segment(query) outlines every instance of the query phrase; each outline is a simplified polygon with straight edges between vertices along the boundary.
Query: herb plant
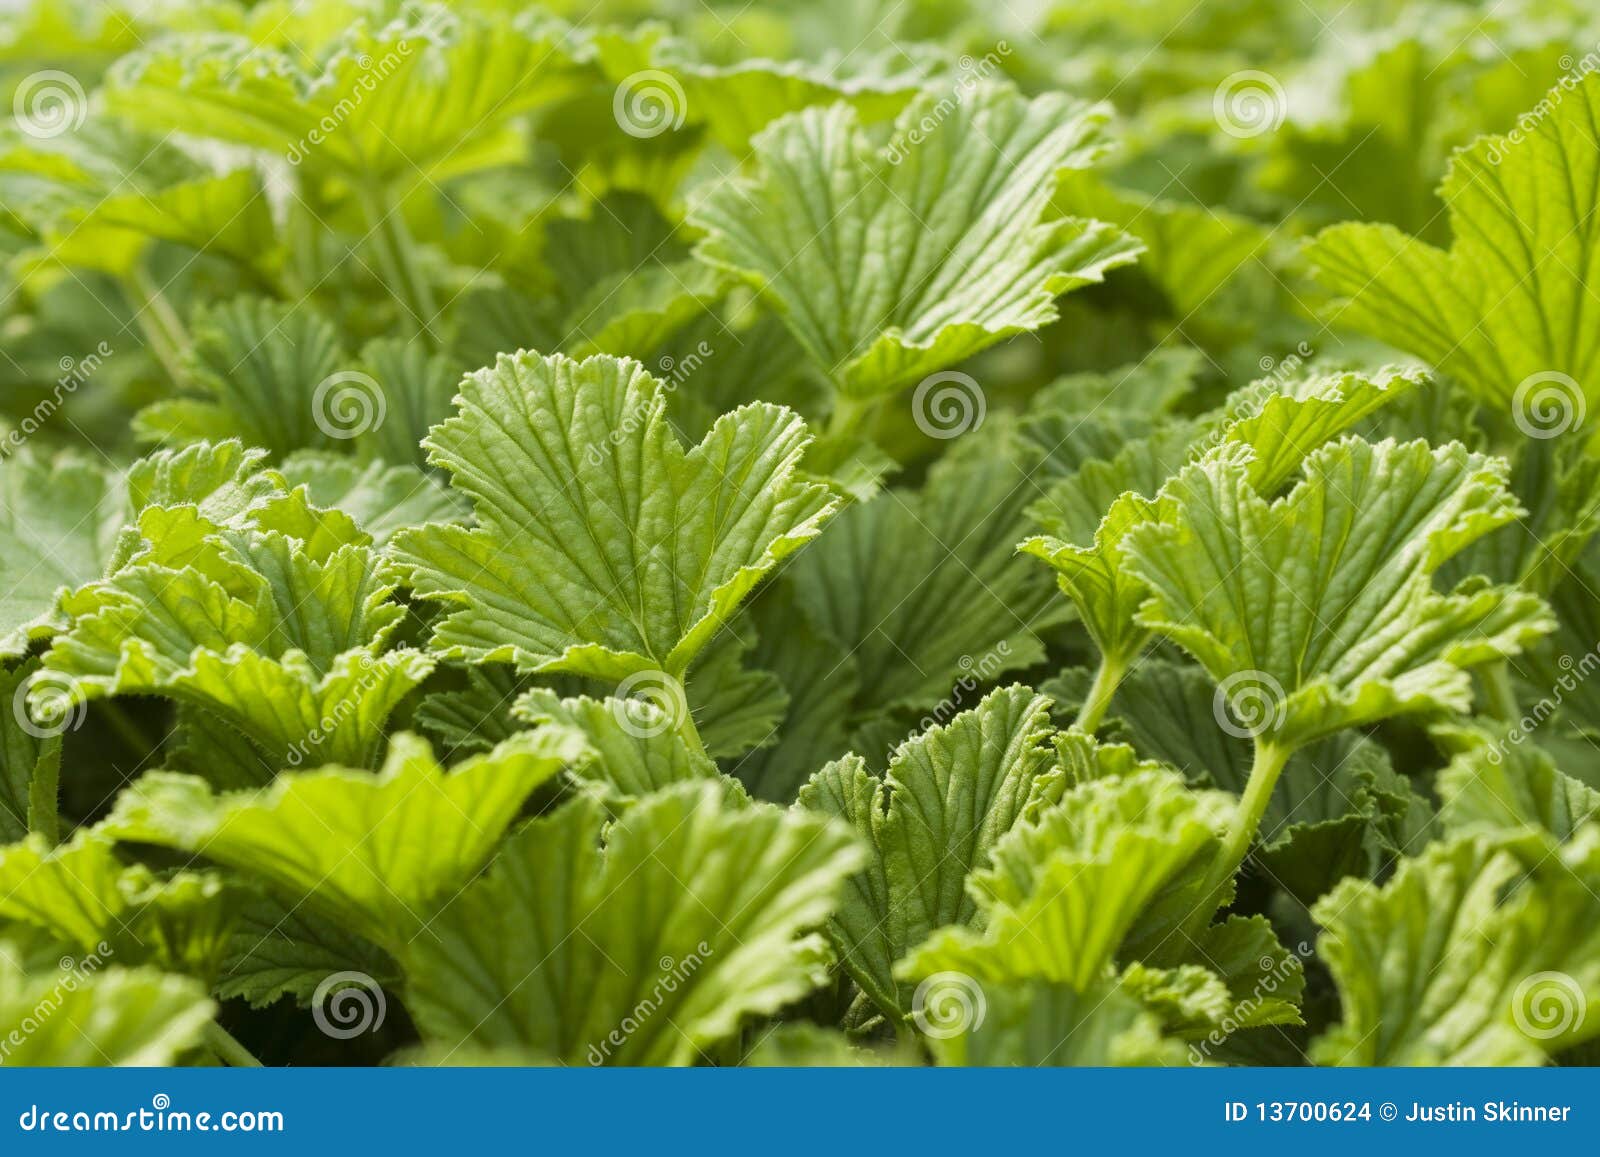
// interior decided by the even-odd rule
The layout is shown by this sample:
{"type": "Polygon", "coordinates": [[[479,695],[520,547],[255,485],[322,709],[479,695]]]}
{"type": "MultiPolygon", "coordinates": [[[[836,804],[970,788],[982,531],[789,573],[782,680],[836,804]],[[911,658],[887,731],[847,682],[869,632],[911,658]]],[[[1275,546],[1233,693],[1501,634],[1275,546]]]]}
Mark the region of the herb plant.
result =
{"type": "Polygon", "coordinates": [[[1600,405],[1600,28],[1568,0],[1307,4],[1047,4],[1022,17],[978,2],[720,4],[605,0],[590,13],[470,0],[226,0],[187,6],[40,0],[0,13],[0,79],[13,98],[0,161],[0,1064],[1124,1065],[1586,1064],[1600,1025],[1600,455],[1588,413],[1600,405]]]}

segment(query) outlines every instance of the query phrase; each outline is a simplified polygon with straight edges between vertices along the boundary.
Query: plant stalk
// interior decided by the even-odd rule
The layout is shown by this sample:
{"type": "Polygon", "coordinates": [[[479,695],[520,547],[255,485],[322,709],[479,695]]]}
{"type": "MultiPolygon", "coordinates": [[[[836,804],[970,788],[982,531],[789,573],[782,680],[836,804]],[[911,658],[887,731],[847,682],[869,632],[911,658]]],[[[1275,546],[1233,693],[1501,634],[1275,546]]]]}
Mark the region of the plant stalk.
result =
{"type": "Polygon", "coordinates": [[[417,258],[416,246],[406,226],[401,207],[393,203],[380,188],[368,186],[361,189],[360,198],[370,231],[369,237],[383,277],[405,316],[423,339],[432,343],[431,325],[438,313],[431,288],[417,258]]]}
{"type": "Polygon", "coordinates": [[[1126,665],[1107,654],[1102,654],[1095,676],[1074,722],[1075,727],[1091,734],[1098,729],[1126,672],[1126,665]]]}
{"type": "Polygon", "coordinates": [[[206,1025],[202,1035],[205,1042],[219,1058],[231,1067],[263,1067],[262,1062],[258,1059],[230,1033],[214,1020],[206,1025]]]}
{"type": "Polygon", "coordinates": [[[1293,748],[1264,742],[1257,738],[1254,757],[1247,785],[1221,847],[1210,865],[1202,888],[1200,901],[1180,929],[1183,936],[1192,941],[1204,931],[1220,906],[1225,887],[1240,868],[1255,836],[1277,781],[1288,759],[1293,753],[1293,748]]]}
{"type": "Polygon", "coordinates": [[[1487,701],[1487,710],[1497,721],[1510,725],[1518,719],[1521,713],[1507,663],[1503,660],[1485,667],[1482,672],[1487,701]]]}
{"type": "Polygon", "coordinates": [[[830,439],[841,438],[856,431],[860,426],[864,425],[873,406],[872,402],[859,399],[841,393],[836,396],[834,407],[830,415],[824,437],[830,439]]]}
{"type": "Polygon", "coordinates": [[[142,268],[137,268],[120,280],[145,345],[174,385],[181,386],[184,380],[182,369],[182,352],[189,344],[188,333],[172,306],[142,268]]]}

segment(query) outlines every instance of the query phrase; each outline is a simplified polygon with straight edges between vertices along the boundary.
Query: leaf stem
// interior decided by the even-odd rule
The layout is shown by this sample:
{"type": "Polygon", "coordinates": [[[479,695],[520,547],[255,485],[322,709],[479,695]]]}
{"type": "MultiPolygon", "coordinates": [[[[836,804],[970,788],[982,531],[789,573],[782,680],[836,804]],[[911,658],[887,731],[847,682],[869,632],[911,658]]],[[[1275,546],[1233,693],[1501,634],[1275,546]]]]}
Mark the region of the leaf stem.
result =
{"type": "Polygon", "coordinates": [[[856,431],[858,427],[862,426],[873,407],[873,402],[840,393],[836,394],[835,401],[824,436],[826,438],[841,438],[856,431]]]}
{"type": "Polygon", "coordinates": [[[137,267],[124,277],[119,279],[134,315],[134,319],[149,351],[175,386],[183,384],[181,351],[189,344],[189,335],[174,309],[142,267],[137,267]]]}
{"type": "Polygon", "coordinates": [[[686,709],[677,729],[678,733],[692,754],[710,760],[710,756],[699,734],[690,711],[686,709]]]}
{"type": "Polygon", "coordinates": [[[432,342],[431,324],[437,313],[432,290],[418,260],[416,246],[406,226],[402,210],[379,186],[368,184],[359,187],[359,197],[370,230],[369,237],[383,276],[407,320],[425,341],[432,342]]]}
{"type": "Polygon", "coordinates": [[[263,1067],[262,1062],[231,1034],[214,1020],[207,1023],[202,1035],[205,1042],[218,1057],[231,1067],[263,1067]]]}
{"type": "Polygon", "coordinates": [[[1074,726],[1092,735],[1099,727],[1126,672],[1126,664],[1108,654],[1102,654],[1095,676],[1074,722],[1074,726]]]}
{"type": "Polygon", "coordinates": [[[1521,713],[1507,663],[1503,660],[1485,667],[1482,672],[1489,713],[1498,721],[1509,724],[1518,719],[1521,713]]]}
{"type": "Polygon", "coordinates": [[[1197,905],[1181,927],[1182,936],[1194,940],[1204,931],[1220,906],[1225,887],[1241,866],[1250,847],[1282,770],[1294,749],[1290,746],[1264,742],[1258,737],[1255,744],[1254,757],[1246,787],[1221,846],[1208,869],[1197,905]]]}

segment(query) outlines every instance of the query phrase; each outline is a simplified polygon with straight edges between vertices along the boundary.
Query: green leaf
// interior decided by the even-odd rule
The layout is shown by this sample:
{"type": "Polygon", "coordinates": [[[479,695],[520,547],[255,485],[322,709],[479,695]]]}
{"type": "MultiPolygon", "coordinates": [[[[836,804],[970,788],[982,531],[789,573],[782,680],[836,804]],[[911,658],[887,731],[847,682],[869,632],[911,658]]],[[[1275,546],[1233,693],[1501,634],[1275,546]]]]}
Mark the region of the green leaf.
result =
{"type": "Polygon", "coordinates": [[[752,404],[723,417],[702,442],[686,452],[665,422],[662,384],[632,362],[597,356],[581,362],[519,354],[466,378],[457,415],[435,430],[428,443],[433,461],[451,471],[453,486],[473,500],[477,528],[429,527],[400,534],[394,547],[420,597],[443,603],[450,612],[435,626],[434,647],[446,657],[514,663],[527,671],[569,671],[612,681],[656,671],[678,679],[764,575],[817,534],[837,505],[825,487],[804,481],[797,468],[807,442],[803,421],[783,408],[752,404]]]}
{"type": "Polygon", "coordinates": [[[795,599],[814,628],[837,645],[834,667],[848,654],[858,671],[859,689],[851,714],[866,717],[904,709],[919,711],[960,699],[977,685],[1044,658],[1039,634],[1058,620],[1048,582],[1022,560],[1011,557],[1011,548],[1025,528],[1022,507],[1031,493],[1023,467],[981,446],[936,465],[919,492],[886,491],[845,511],[815,548],[802,555],[788,573],[795,599]]]}
{"type": "Polygon", "coordinates": [[[1600,112],[1600,78],[1589,73],[1570,88],[1556,88],[1510,137],[1484,137],[1455,154],[1440,192],[1449,209],[1454,241],[1447,252],[1387,225],[1341,224],[1322,232],[1306,250],[1320,283],[1337,299],[1336,320],[1406,350],[1466,383],[1477,397],[1500,408],[1514,408],[1519,426],[1542,437],[1561,432],[1582,420],[1583,408],[1600,402],[1597,386],[1597,307],[1587,291],[1584,273],[1596,257],[1597,236],[1590,226],[1586,194],[1600,170],[1600,151],[1592,127],[1600,112]]]}
{"type": "Polygon", "coordinates": [[[788,695],[786,712],[777,725],[777,742],[744,754],[727,768],[759,799],[786,804],[793,801],[801,785],[816,768],[843,753],[848,745],[847,719],[851,702],[860,688],[855,659],[840,654],[840,648],[813,629],[800,612],[788,583],[773,583],[755,594],[748,612],[757,630],[757,641],[750,660],[758,667],[772,672],[788,695]]]}
{"type": "Polygon", "coordinates": [[[239,998],[259,1009],[290,995],[301,1006],[309,1005],[319,985],[329,976],[337,972],[360,971],[385,983],[397,978],[397,966],[388,957],[335,922],[311,914],[299,903],[290,906],[264,894],[249,896],[240,909],[215,993],[223,999],[239,998]]]}
{"type": "Polygon", "coordinates": [[[772,745],[777,741],[778,727],[788,705],[788,693],[773,673],[746,665],[745,659],[759,642],[748,615],[742,615],[709,643],[688,675],[693,691],[688,706],[709,756],[733,759],[753,749],[772,745]]]}
{"type": "Polygon", "coordinates": [[[1113,982],[1105,982],[1084,993],[1066,984],[1033,980],[981,987],[983,1016],[966,1031],[954,1032],[961,1020],[943,1026],[936,1019],[942,989],[928,989],[929,1020],[940,1032],[930,1043],[940,1064],[955,1066],[1102,1067],[1183,1065],[1188,1061],[1182,1041],[1163,1037],[1159,1020],[1113,982]]]}
{"type": "Polygon", "coordinates": [[[277,471],[292,487],[304,486],[310,502],[319,508],[337,510],[348,515],[380,548],[402,529],[436,523],[459,523],[467,517],[462,505],[436,478],[411,465],[389,466],[378,460],[363,466],[351,459],[317,451],[299,451],[281,462],[277,471]]]}
{"type": "Polygon", "coordinates": [[[1103,223],[1053,217],[1047,212],[1057,173],[1089,164],[1104,150],[1106,111],[1051,94],[1027,102],[1008,90],[984,85],[961,101],[940,103],[932,92],[912,101],[888,132],[866,133],[856,110],[844,104],[808,109],[773,123],[752,141],[757,167],[755,179],[713,191],[691,214],[691,222],[709,233],[696,255],[751,282],[772,302],[815,363],[850,397],[881,397],[1007,337],[1039,328],[1057,317],[1054,298],[1071,289],[1100,280],[1107,269],[1133,261],[1139,244],[1103,223]]]}
{"type": "Polygon", "coordinates": [[[941,972],[960,972],[982,983],[1026,979],[1043,980],[1088,993],[1108,976],[1116,954],[1152,902],[1192,866],[1207,859],[1234,807],[1223,793],[1190,791],[1176,773],[1158,769],[1085,783],[1064,794],[1060,803],[1041,812],[1035,824],[1016,827],[993,846],[991,868],[974,873],[971,891],[983,918],[980,928],[949,928],[934,935],[895,970],[908,979],[926,978],[941,972]]]}
{"type": "MultiPolygon", "coordinates": [[[[1198,962],[1164,969],[1133,962],[1121,975],[1122,987],[1159,1015],[1170,1031],[1201,1044],[1189,1055],[1193,1064],[1240,1031],[1276,1025],[1301,1025],[1300,1003],[1304,987],[1304,970],[1300,955],[1284,949],[1265,917],[1234,917],[1206,929],[1185,953],[1198,962]]],[[[1309,946],[1301,945],[1302,953],[1309,954],[1309,946]]]]}
{"type": "MultiPolygon", "coordinates": [[[[271,768],[327,760],[362,766],[374,756],[387,716],[432,669],[432,659],[415,651],[381,649],[406,612],[389,598],[396,583],[391,570],[346,516],[316,511],[297,493],[254,504],[236,526],[217,525],[197,506],[150,507],[139,517],[145,548],[111,578],[79,590],[66,604],[74,623],[46,654],[46,671],[71,678],[75,691],[89,698],[159,693],[213,713],[250,738],[271,768]]],[[[248,772],[218,768],[217,782],[237,785],[257,779],[248,772]]],[[[33,692],[34,702],[45,702],[46,688],[33,692]]]]}
{"type": "Polygon", "coordinates": [[[1340,991],[1344,1019],[1315,1043],[1311,1056],[1319,1064],[1392,1065],[1525,1065],[1542,1063],[1550,1053],[1600,1033],[1600,1015],[1590,1011],[1600,993],[1600,943],[1596,939],[1597,828],[1589,827],[1574,845],[1530,872],[1509,850],[1492,840],[1465,838],[1431,847],[1415,859],[1404,862],[1386,886],[1348,880],[1319,903],[1313,914],[1326,929],[1317,946],[1340,991]]]}
{"type": "Polygon", "coordinates": [[[545,728],[516,738],[445,773],[421,739],[396,735],[381,773],[339,768],[284,775],[261,791],[216,795],[199,777],[153,772],[123,791],[105,828],[121,838],[198,853],[263,881],[287,899],[396,953],[424,927],[433,913],[481,867],[533,788],[584,757],[587,749],[579,735],[562,728],[545,728]]]}
{"type": "Polygon", "coordinates": [[[1435,728],[1433,734],[1456,753],[1450,764],[1438,774],[1436,788],[1443,800],[1440,821],[1450,835],[1497,835],[1532,829],[1560,841],[1572,840],[1587,824],[1600,817],[1600,792],[1560,772],[1551,756],[1527,740],[1527,736],[1490,727],[1455,726],[1435,728]]]}
{"type": "Polygon", "coordinates": [[[201,1032],[212,1019],[214,1007],[200,982],[151,970],[113,967],[100,970],[100,960],[77,962],[64,975],[26,974],[15,967],[0,948],[0,1063],[20,1067],[132,1066],[145,1067],[175,1064],[182,1053],[200,1044],[201,1032]],[[39,1014],[41,1006],[54,1009],[47,1017],[39,1014]]]}
{"type": "Polygon", "coordinates": [[[752,1048],[741,1059],[740,1066],[753,1068],[844,1067],[874,1066],[897,1063],[897,1059],[856,1045],[844,1033],[803,1022],[780,1023],[763,1032],[752,1048]]]}
{"type": "Polygon", "coordinates": [[[767,125],[785,115],[807,108],[846,102],[867,122],[887,121],[902,110],[919,88],[917,78],[908,74],[889,74],[853,59],[851,72],[842,76],[838,67],[823,68],[807,60],[749,60],[726,66],[666,62],[671,74],[681,80],[688,119],[705,122],[712,137],[737,157],[747,152],[752,138],[767,125]]]}
{"type": "Polygon", "coordinates": [[[1166,490],[1173,511],[1163,523],[1146,523],[1128,536],[1130,567],[1152,588],[1138,621],[1188,649],[1218,682],[1218,709],[1231,726],[1286,751],[1334,731],[1409,712],[1470,707],[1470,668],[1517,652],[1553,626],[1543,601],[1511,589],[1476,584],[1443,596],[1432,590],[1431,575],[1446,559],[1520,512],[1505,485],[1505,464],[1452,445],[1433,450],[1425,442],[1372,444],[1351,437],[1311,454],[1301,483],[1271,504],[1253,488],[1249,457],[1221,451],[1184,470],[1166,490]]]}
{"type": "Polygon", "coordinates": [[[126,515],[122,483],[115,474],[77,455],[65,455],[49,460],[24,447],[0,465],[0,657],[22,656],[33,639],[47,637],[67,624],[58,603],[72,589],[103,576],[126,515]]]}
{"type": "Polygon", "coordinates": [[[1249,479],[1266,493],[1278,488],[1313,449],[1354,426],[1419,382],[1414,374],[1385,370],[1371,375],[1337,374],[1258,383],[1236,394],[1224,410],[1201,421],[1172,423],[1121,449],[1113,459],[1092,461],[1056,483],[1027,512],[1048,533],[1022,541],[1019,549],[1048,563],[1114,675],[1127,667],[1147,643],[1149,632],[1135,617],[1149,591],[1134,568],[1126,565],[1127,537],[1137,526],[1168,517],[1167,484],[1183,465],[1210,448],[1238,445],[1251,447],[1249,479]]]}
{"type": "Polygon", "coordinates": [[[871,773],[860,756],[852,755],[822,768],[800,791],[799,806],[846,821],[872,850],[866,870],[854,877],[828,929],[845,968],[867,994],[890,1016],[903,1017],[911,1011],[911,985],[895,983],[893,966],[938,928],[971,922],[978,909],[965,887],[968,874],[987,865],[992,847],[1022,817],[1037,778],[1051,763],[1045,740],[1050,733],[1049,701],[1018,685],[991,693],[975,708],[902,744],[892,755],[884,775],[871,773]]]}
{"type": "Polygon", "coordinates": [[[105,828],[83,829],[65,844],[54,848],[37,835],[0,849],[0,915],[47,931],[60,940],[125,964],[148,964],[212,981],[218,974],[234,918],[234,898],[218,874],[184,870],[159,877],[142,864],[128,865],[118,858],[105,828]]]}
{"type": "Polygon", "coordinates": [[[493,664],[467,667],[464,672],[465,685],[454,689],[435,691],[427,695],[417,704],[415,722],[435,739],[436,744],[450,750],[453,757],[483,753],[524,729],[511,710],[527,684],[508,667],[493,664]]]}
{"type": "Polygon", "coordinates": [[[39,669],[37,661],[29,661],[13,668],[0,668],[0,842],[18,841],[34,830],[51,841],[58,837],[57,792],[63,731],[81,716],[82,701],[74,702],[70,694],[52,696],[53,719],[36,719],[26,705],[31,683],[36,680],[39,669]]]}
{"type": "Polygon", "coordinates": [[[1117,226],[1143,243],[1144,247],[1136,271],[1150,278],[1167,298],[1172,315],[1184,320],[1211,302],[1216,292],[1263,249],[1270,235],[1261,225],[1224,210],[1161,198],[1153,198],[1128,190],[1114,188],[1093,174],[1079,171],[1064,173],[1052,202],[1056,210],[1068,216],[1095,219],[1117,226]]]}
{"type": "Polygon", "coordinates": [[[252,42],[248,37],[218,34],[171,38],[121,60],[108,79],[106,103],[117,114],[158,131],[180,131],[272,151],[319,174],[335,173],[357,181],[382,182],[419,172],[439,178],[518,155],[511,127],[519,117],[573,89],[574,65],[558,43],[556,30],[533,17],[454,11],[435,5],[417,7],[379,29],[360,19],[319,51],[322,67],[308,73],[295,53],[252,42]]]}
{"type": "Polygon", "coordinates": [[[127,131],[127,126],[94,117],[70,133],[20,140],[21,132],[0,134],[0,188],[9,209],[36,230],[50,260],[132,277],[154,241],[165,241],[229,258],[263,274],[275,269],[282,252],[260,174],[246,166],[223,172],[157,136],[127,131]]]}
{"type": "Polygon", "coordinates": [[[422,342],[380,338],[361,348],[358,367],[376,388],[354,375],[349,383],[364,393],[349,395],[354,422],[339,413],[336,402],[325,407],[331,425],[363,456],[396,465],[425,466],[425,453],[420,444],[432,427],[448,418],[453,409],[453,400],[465,367],[448,355],[430,353],[422,342]],[[362,415],[372,413],[372,420],[362,428],[362,415]],[[382,411],[375,408],[381,394],[382,411]]]}
{"type": "Polygon", "coordinates": [[[588,697],[563,698],[547,688],[536,688],[523,695],[513,706],[513,715],[533,725],[554,723],[583,734],[593,749],[593,757],[580,763],[574,771],[583,778],[611,787],[624,798],[643,795],[678,782],[718,778],[717,766],[702,753],[692,752],[677,730],[678,722],[668,708],[642,698],[596,700],[588,697]]]}
{"type": "Polygon", "coordinates": [[[520,1048],[568,1064],[689,1064],[735,1033],[747,1019],[774,1012],[819,985],[825,976],[820,938],[804,933],[827,917],[843,879],[863,863],[845,832],[824,821],[765,808],[728,811],[716,786],[686,784],[643,798],[615,822],[602,840],[599,804],[583,798],[529,824],[508,843],[488,873],[457,896],[406,953],[407,1005],[425,1040],[441,1047],[520,1048]]]}
{"type": "Polygon", "coordinates": [[[201,310],[192,321],[194,343],[188,355],[188,378],[204,395],[158,402],[139,413],[135,431],[144,441],[217,441],[235,437],[280,457],[300,448],[338,448],[333,415],[319,389],[339,371],[344,359],[337,329],[308,306],[284,304],[257,298],[242,298],[201,310]]]}

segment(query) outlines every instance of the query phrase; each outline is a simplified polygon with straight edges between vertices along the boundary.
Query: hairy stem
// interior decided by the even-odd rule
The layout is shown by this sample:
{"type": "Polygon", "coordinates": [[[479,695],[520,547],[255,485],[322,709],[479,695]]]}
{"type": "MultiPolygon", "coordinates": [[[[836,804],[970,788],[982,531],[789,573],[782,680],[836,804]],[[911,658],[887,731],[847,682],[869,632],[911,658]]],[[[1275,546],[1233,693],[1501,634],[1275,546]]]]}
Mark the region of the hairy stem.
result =
{"type": "Polygon", "coordinates": [[[1092,734],[1098,729],[1120,683],[1126,672],[1126,664],[1108,654],[1103,654],[1092,683],[1074,722],[1075,727],[1092,734]]]}
{"type": "Polygon", "coordinates": [[[691,753],[709,759],[711,758],[699,734],[690,711],[685,708],[677,728],[678,733],[683,740],[691,753]]]}
{"type": "Polygon", "coordinates": [[[1226,885],[1238,871],[1250,847],[1282,770],[1294,749],[1265,742],[1257,738],[1248,782],[1221,846],[1208,869],[1200,895],[1201,899],[1181,928],[1182,935],[1193,941],[1203,932],[1220,906],[1226,885]]]}

